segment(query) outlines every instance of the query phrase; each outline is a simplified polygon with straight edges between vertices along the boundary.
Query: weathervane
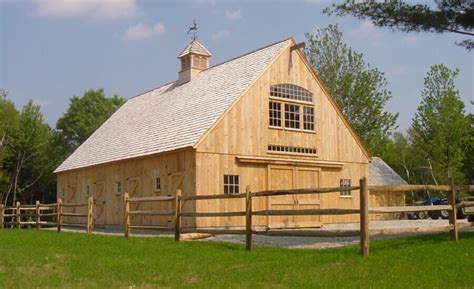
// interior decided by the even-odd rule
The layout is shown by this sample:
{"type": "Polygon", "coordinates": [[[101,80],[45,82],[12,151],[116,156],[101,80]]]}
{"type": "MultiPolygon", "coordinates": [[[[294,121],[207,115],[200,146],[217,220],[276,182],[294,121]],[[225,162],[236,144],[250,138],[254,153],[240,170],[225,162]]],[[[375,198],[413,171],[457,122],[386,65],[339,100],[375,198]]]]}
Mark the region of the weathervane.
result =
{"type": "Polygon", "coordinates": [[[189,28],[188,32],[187,33],[187,34],[191,34],[191,32],[193,36],[192,37],[193,40],[196,40],[197,36],[197,29],[198,31],[196,20],[193,20],[193,26],[189,28]]]}

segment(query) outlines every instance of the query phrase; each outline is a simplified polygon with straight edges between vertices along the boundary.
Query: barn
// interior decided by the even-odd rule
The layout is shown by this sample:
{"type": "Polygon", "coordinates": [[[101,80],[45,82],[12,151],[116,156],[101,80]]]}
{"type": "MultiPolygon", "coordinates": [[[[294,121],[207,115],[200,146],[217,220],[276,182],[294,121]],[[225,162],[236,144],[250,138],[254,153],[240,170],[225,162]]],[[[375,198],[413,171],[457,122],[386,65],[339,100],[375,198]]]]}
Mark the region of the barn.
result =
{"type": "MultiPolygon", "coordinates": [[[[245,191],[247,185],[252,192],[261,190],[344,186],[357,185],[360,178],[368,176],[368,169],[371,158],[334,100],[329,94],[294,40],[290,38],[261,48],[216,65],[210,66],[211,53],[194,38],[178,55],[180,67],[177,80],[131,98],[117,111],[56,169],[58,198],[63,198],[67,202],[80,202],[90,195],[96,199],[95,224],[118,225],[123,223],[123,193],[128,192],[131,197],[174,195],[179,188],[184,196],[211,194],[233,194],[245,191]]],[[[259,209],[359,208],[359,192],[343,191],[338,193],[320,195],[280,196],[261,198],[252,205],[259,209]]],[[[254,225],[269,228],[319,227],[321,223],[357,221],[358,216],[259,216],[254,219],[254,225]]],[[[231,199],[188,202],[186,211],[235,211],[244,209],[244,203],[231,199]]],[[[244,217],[208,218],[185,218],[182,227],[238,227],[244,225],[244,217]]],[[[133,222],[144,225],[173,226],[171,217],[135,217],[133,222]]],[[[146,203],[141,206],[158,206],[154,210],[165,209],[166,204],[157,205],[146,203]]]]}

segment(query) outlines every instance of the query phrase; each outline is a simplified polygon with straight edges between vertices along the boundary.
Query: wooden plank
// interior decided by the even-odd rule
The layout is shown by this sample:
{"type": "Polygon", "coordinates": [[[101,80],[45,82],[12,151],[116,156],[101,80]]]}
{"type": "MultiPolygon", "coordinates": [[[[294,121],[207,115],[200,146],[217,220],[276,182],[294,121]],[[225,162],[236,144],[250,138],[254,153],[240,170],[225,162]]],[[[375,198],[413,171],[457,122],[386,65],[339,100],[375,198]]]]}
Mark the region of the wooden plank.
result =
{"type": "Polygon", "coordinates": [[[180,240],[181,220],[180,216],[181,208],[181,190],[178,189],[176,192],[175,197],[175,241],[179,242],[178,241],[180,240]]]}
{"type": "Polygon", "coordinates": [[[340,162],[322,161],[313,161],[294,159],[268,158],[270,157],[256,157],[240,156],[236,156],[236,159],[241,163],[262,164],[285,165],[301,165],[319,167],[339,169],[343,168],[344,163],[340,162]]]}
{"type": "Polygon", "coordinates": [[[16,202],[16,211],[15,209],[16,215],[16,220],[17,228],[20,228],[21,219],[20,210],[20,202],[16,202]]]}
{"type": "Polygon", "coordinates": [[[241,216],[245,216],[247,212],[243,211],[239,211],[241,212],[191,212],[181,213],[181,216],[184,217],[226,217],[241,216]]]}
{"type": "Polygon", "coordinates": [[[196,228],[183,228],[180,233],[191,233],[210,234],[214,235],[221,234],[227,234],[240,235],[244,235],[246,234],[246,230],[236,229],[214,229],[196,228]]]}
{"type": "Polygon", "coordinates": [[[246,188],[246,210],[245,214],[246,218],[246,250],[250,251],[252,248],[252,199],[250,189],[248,185],[246,188]]]}
{"type": "Polygon", "coordinates": [[[57,216],[57,213],[40,213],[39,215],[42,217],[46,217],[57,216]]]}
{"type": "Polygon", "coordinates": [[[256,211],[252,212],[253,215],[264,216],[287,216],[316,215],[341,215],[354,214],[358,214],[361,212],[357,209],[304,209],[302,210],[264,210],[256,211]]]}
{"type": "Polygon", "coordinates": [[[152,211],[129,211],[128,215],[129,214],[131,216],[174,216],[175,214],[175,212],[170,212],[152,211]]]}
{"type": "Polygon", "coordinates": [[[124,233],[126,238],[128,238],[130,235],[130,216],[129,214],[130,210],[129,195],[128,193],[124,193],[123,208],[124,206],[124,233]]]}
{"type": "Polygon", "coordinates": [[[49,208],[54,209],[57,205],[57,203],[53,203],[49,204],[40,204],[41,211],[42,210],[47,210],[47,208],[49,208]]]}
{"type": "Polygon", "coordinates": [[[444,191],[446,192],[450,190],[450,186],[441,185],[435,186],[437,185],[390,185],[388,186],[370,186],[369,185],[368,190],[372,191],[383,192],[400,192],[421,191],[426,191],[424,190],[433,191],[444,191]]]}
{"type": "Polygon", "coordinates": [[[434,205],[430,206],[397,206],[381,207],[377,207],[369,209],[369,213],[371,214],[386,213],[392,213],[411,212],[428,211],[453,210],[452,206],[450,205],[434,205]]]}
{"type": "Polygon", "coordinates": [[[198,200],[204,200],[223,199],[228,199],[243,198],[247,197],[245,193],[241,193],[239,194],[232,194],[224,195],[226,194],[212,195],[198,195],[185,197],[184,196],[183,201],[198,200]]]}
{"type": "Polygon", "coordinates": [[[369,256],[369,203],[368,205],[369,200],[366,177],[360,179],[360,252],[363,257],[369,256]]]}
{"type": "Polygon", "coordinates": [[[353,187],[348,187],[340,188],[342,187],[322,188],[299,189],[281,190],[274,190],[255,192],[250,195],[256,197],[267,196],[277,196],[286,195],[307,194],[311,194],[332,193],[346,191],[358,190],[361,188],[357,186],[351,186],[353,187]]]}
{"type": "Polygon", "coordinates": [[[18,209],[20,209],[20,211],[34,211],[36,210],[36,206],[31,206],[25,207],[27,206],[22,206],[18,209]]]}
{"type": "Polygon", "coordinates": [[[290,230],[282,229],[280,230],[254,231],[253,234],[259,235],[274,236],[286,236],[309,237],[347,237],[360,236],[360,230],[321,230],[317,229],[313,230],[290,230]]]}
{"type": "Polygon", "coordinates": [[[40,203],[37,199],[35,206],[36,219],[35,217],[36,224],[36,228],[39,229],[40,229],[41,216],[40,215],[40,203]]]}
{"type": "Polygon", "coordinates": [[[63,211],[62,202],[62,198],[59,198],[57,201],[57,206],[56,210],[57,218],[56,216],[57,224],[57,232],[61,232],[62,220],[62,209],[63,211]]]}
{"type": "Polygon", "coordinates": [[[93,216],[93,212],[94,202],[93,197],[89,196],[88,198],[87,217],[87,223],[86,230],[87,234],[91,234],[93,229],[93,220],[94,220],[93,216]]]}
{"type": "Polygon", "coordinates": [[[132,203],[143,202],[148,202],[167,201],[171,201],[175,200],[175,197],[173,196],[157,196],[155,197],[144,197],[130,198],[129,197],[128,202],[132,203]]]}
{"type": "Polygon", "coordinates": [[[87,201],[86,203],[64,203],[63,202],[62,207],[84,207],[88,206],[88,205],[87,201]]]}
{"type": "Polygon", "coordinates": [[[456,204],[456,207],[459,208],[474,207],[474,201],[463,201],[462,203],[456,204]]]}
{"type": "Polygon", "coordinates": [[[149,230],[167,231],[174,231],[174,228],[167,227],[161,226],[143,225],[132,225],[128,227],[130,228],[128,229],[132,229],[149,230]]]}
{"type": "Polygon", "coordinates": [[[62,216],[69,217],[88,217],[88,214],[72,213],[62,213],[62,216]]]}
{"type": "Polygon", "coordinates": [[[374,229],[370,229],[370,235],[389,235],[407,233],[422,233],[435,232],[448,231],[452,230],[453,226],[451,225],[446,225],[445,226],[441,226],[419,227],[397,228],[374,229]]]}
{"type": "MultiPolygon", "coordinates": [[[[452,227],[450,230],[450,239],[453,241],[458,241],[458,237],[457,218],[457,210],[449,210],[448,213],[449,215],[448,220],[449,218],[449,223],[452,227]]],[[[456,192],[454,184],[454,180],[450,176],[448,179],[448,183],[450,187],[450,189],[447,196],[448,202],[448,204],[452,206],[454,208],[456,208],[456,192]]]]}

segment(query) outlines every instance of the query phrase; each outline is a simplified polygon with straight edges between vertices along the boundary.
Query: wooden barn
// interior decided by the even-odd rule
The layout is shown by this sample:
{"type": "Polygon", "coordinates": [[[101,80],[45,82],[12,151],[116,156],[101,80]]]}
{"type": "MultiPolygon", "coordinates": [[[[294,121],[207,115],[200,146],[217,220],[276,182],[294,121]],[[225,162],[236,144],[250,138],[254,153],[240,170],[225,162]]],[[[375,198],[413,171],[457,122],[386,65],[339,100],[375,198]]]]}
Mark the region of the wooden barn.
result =
{"type": "MultiPolygon", "coordinates": [[[[128,192],[131,197],[173,195],[180,188],[184,196],[210,194],[233,194],[244,191],[248,185],[252,191],[283,189],[358,185],[360,177],[368,177],[369,155],[334,100],[330,95],[293,39],[286,39],[213,66],[208,66],[212,54],[195,39],[179,54],[180,68],[177,80],[131,98],[117,111],[68,158],[56,170],[58,181],[58,196],[68,202],[79,202],[92,195],[97,201],[95,216],[97,224],[123,224],[123,193],[128,192]]],[[[343,191],[335,194],[269,197],[253,200],[255,209],[359,208],[358,192],[343,191]]],[[[254,225],[270,228],[316,227],[325,222],[358,221],[358,215],[350,216],[300,216],[254,217],[254,225]]],[[[191,202],[186,204],[186,211],[234,211],[245,209],[242,200],[226,199],[191,202]]],[[[184,227],[244,227],[244,217],[210,218],[187,218],[182,221],[184,227]]],[[[145,225],[172,225],[172,217],[136,217],[133,222],[145,225]]],[[[141,206],[156,206],[148,203],[141,206]]]]}

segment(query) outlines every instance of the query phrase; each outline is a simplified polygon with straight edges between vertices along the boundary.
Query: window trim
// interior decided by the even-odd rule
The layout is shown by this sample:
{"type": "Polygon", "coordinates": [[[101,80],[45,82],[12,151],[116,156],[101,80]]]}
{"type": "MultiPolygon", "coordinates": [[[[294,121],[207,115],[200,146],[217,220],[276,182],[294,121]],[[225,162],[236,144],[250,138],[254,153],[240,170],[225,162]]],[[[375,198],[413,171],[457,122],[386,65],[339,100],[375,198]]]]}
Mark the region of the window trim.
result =
{"type": "Polygon", "coordinates": [[[154,191],[157,192],[161,192],[161,178],[160,176],[156,176],[155,178],[154,187],[154,191]]]}
{"type": "MultiPolygon", "coordinates": [[[[352,179],[348,178],[341,178],[340,181],[340,187],[351,187],[352,181],[352,179]],[[348,183],[344,184],[344,181],[348,181],[348,183]]],[[[353,191],[347,190],[343,191],[340,191],[339,197],[342,198],[351,198],[353,197],[352,192],[353,191]]]]}
{"type": "Polygon", "coordinates": [[[224,191],[222,192],[226,195],[232,195],[239,194],[240,192],[240,175],[236,174],[224,174],[223,179],[223,185],[224,191]],[[229,189],[232,188],[232,190],[229,189]]]}

